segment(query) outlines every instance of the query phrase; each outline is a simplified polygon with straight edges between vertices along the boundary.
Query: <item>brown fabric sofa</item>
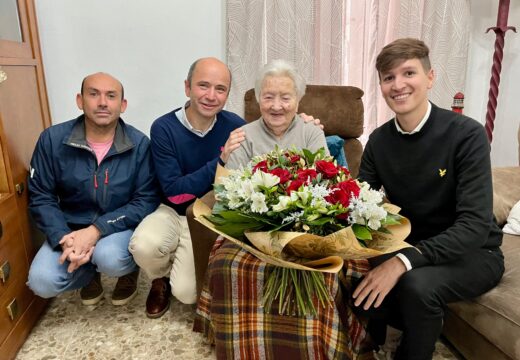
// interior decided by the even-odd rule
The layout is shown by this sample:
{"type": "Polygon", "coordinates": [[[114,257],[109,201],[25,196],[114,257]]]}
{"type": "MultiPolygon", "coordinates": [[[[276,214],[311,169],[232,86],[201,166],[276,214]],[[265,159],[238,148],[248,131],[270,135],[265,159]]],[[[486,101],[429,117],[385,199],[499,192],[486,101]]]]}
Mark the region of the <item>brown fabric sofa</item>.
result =
{"type": "MultiPolygon", "coordinates": [[[[497,287],[483,295],[471,301],[458,302],[449,305],[446,313],[443,334],[454,347],[467,359],[494,359],[520,359],[520,236],[504,234],[502,248],[505,259],[505,274],[497,287]]],[[[504,225],[511,209],[520,199],[520,167],[493,168],[494,213],[500,225],[504,225]]]]}
{"type": "MultiPolygon", "coordinates": [[[[354,177],[358,175],[363,148],[361,143],[357,138],[363,134],[364,112],[362,100],[363,92],[360,88],[348,86],[307,85],[306,94],[300,102],[298,112],[304,112],[319,119],[324,126],[325,135],[337,135],[345,139],[344,148],[349,169],[354,177]]],[[[192,204],[186,213],[192,241],[194,254],[197,288],[197,293],[200,294],[206,271],[210,252],[217,235],[194,220],[192,204]]],[[[260,118],[259,106],[254,95],[254,89],[249,89],[244,96],[245,106],[245,121],[250,122],[260,118]]],[[[211,191],[201,199],[212,207],[214,200],[213,195],[211,191]]]]}

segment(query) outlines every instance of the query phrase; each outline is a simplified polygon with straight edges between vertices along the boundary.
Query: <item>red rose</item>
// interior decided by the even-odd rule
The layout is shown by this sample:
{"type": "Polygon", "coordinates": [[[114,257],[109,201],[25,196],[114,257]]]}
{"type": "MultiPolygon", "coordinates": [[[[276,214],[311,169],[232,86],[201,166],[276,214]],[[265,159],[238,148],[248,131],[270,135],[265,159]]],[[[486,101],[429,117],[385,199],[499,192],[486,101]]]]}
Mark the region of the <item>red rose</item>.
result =
{"type": "Polygon", "coordinates": [[[329,179],[330,179],[337,175],[339,171],[337,167],[331,162],[323,160],[320,160],[315,163],[317,171],[322,174],[324,178],[329,179]]]}
{"type": "Polygon", "coordinates": [[[291,179],[291,174],[288,170],[280,168],[276,168],[267,172],[271,173],[270,174],[278,176],[280,179],[280,184],[284,184],[291,179]]]}
{"type": "Polygon", "coordinates": [[[335,186],[331,194],[325,197],[326,201],[332,204],[340,204],[347,209],[350,203],[350,194],[345,191],[339,187],[335,186]]]}
{"type": "Polygon", "coordinates": [[[348,194],[349,198],[352,196],[357,197],[359,197],[360,189],[359,185],[358,184],[355,180],[351,179],[350,180],[344,181],[337,184],[337,186],[348,194]]]}
{"type": "Polygon", "coordinates": [[[289,157],[289,161],[294,164],[295,163],[299,161],[300,160],[300,156],[298,155],[293,155],[289,157]]]}
{"type": "Polygon", "coordinates": [[[256,164],[253,168],[253,173],[254,173],[258,170],[260,170],[264,172],[268,172],[268,169],[267,160],[264,160],[256,164]]]}
{"type": "Polygon", "coordinates": [[[304,183],[304,181],[300,179],[298,179],[291,181],[291,182],[288,187],[287,186],[286,192],[289,196],[292,191],[297,191],[304,183]]]}
{"type": "Polygon", "coordinates": [[[298,179],[302,180],[302,181],[306,182],[309,180],[311,180],[317,177],[317,173],[316,170],[312,169],[301,169],[297,171],[297,175],[298,179]]]}
{"type": "Polygon", "coordinates": [[[340,165],[338,167],[339,171],[340,169],[345,175],[349,176],[347,175],[350,175],[350,171],[347,168],[340,165]]]}

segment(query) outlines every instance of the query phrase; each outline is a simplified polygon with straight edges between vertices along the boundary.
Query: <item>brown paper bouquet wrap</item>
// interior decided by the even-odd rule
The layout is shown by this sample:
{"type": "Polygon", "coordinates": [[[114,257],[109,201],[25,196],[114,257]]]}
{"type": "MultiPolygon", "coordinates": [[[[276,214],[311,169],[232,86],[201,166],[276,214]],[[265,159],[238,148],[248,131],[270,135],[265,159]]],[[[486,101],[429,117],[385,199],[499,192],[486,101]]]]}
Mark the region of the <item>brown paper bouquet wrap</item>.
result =
{"type": "MultiPolygon", "coordinates": [[[[321,236],[305,233],[280,231],[274,232],[263,231],[259,232],[246,232],[245,236],[254,246],[232,237],[216,229],[215,225],[205,218],[211,214],[211,208],[197,198],[194,206],[194,214],[196,220],[216,233],[237,244],[254,255],[262,261],[277,266],[302,270],[336,273],[341,270],[344,260],[355,259],[365,259],[392,252],[411,246],[403,240],[410,234],[410,222],[404,217],[400,225],[387,226],[389,233],[377,232],[372,234],[373,238],[369,243],[369,247],[363,247],[358,241],[350,226],[327,236],[321,236]]],[[[395,213],[399,208],[389,204],[384,204],[395,213]]]]}
{"type": "Polygon", "coordinates": [[[404,241],[410,232],[410,222],[398,214],[400,208],[390,204],[381,205],[383,197],[381,192],[373,190],[366,184],[353,179],[347,169],[338,165],[321,149],[314,153],[307,150],[281,150],[277,148],[270,153],[254,158],[248,166],[237,171],[231,171],[219,166],[216,173],[215,190],[217,202],[212,209],[200,200],[195,200],[194,214],[197,221],[243,248],[261,260],[276,266],[264,283],[264,304],[268,310],[273,300],[279,298],[281,312],[304,314],[316,313],[312,298],[316,296],[322,304],[331,303],[331,296],[325,286],[323,273],[337,273],[343,268],[344,260],[365,259],[391,252],[410,246],[404,241]]]}

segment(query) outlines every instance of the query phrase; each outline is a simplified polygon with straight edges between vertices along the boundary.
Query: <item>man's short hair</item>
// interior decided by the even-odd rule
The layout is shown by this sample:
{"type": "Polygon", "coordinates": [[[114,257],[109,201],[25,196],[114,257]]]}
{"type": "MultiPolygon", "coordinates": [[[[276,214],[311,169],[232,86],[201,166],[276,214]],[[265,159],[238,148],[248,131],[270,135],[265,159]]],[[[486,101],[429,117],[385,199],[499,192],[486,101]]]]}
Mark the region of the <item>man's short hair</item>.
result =
{"type": "MultiPolygon", "coordinates": [[[[192,64],[189,69],[187,77],[187,79],[186,79],[191,89],[192,84],[192,80],[193,74],[199,61],[203,60],[203,58],[199,59],[198,59],[194,62],[192,64]]],[[[229,74],[230,78],[230,85],[232,80],[232,76],[231,72],[227,66],[226,64],[226,66],[228,69],[229,74]]],[[[230,90],[231,89],[228,89],[228,94],[230,90]]]]}
{"type": "MultiPolygon", "coordinates": [[[[87,76],[82,80],[80,92],[83,97],[84,94],[84,84],[86,80],[86,79],[91,75],[87,76]]],[[[124,98],[124,88],[121,82],[119,82],[119,83],[121,87],[121,100],[125,99],[124,98]]]]}
{"type": "Polygon", "coordinates": [[[429,49],[423,41],[413,38],[402,38],[394,41],[384,47],[379,54],[376,60],[376,68],[379,74],[386,72],[406,61],[412,59],[419,59],[425,71],[427,72],[431,69],[431,65],[429,57],[429,49]]]}

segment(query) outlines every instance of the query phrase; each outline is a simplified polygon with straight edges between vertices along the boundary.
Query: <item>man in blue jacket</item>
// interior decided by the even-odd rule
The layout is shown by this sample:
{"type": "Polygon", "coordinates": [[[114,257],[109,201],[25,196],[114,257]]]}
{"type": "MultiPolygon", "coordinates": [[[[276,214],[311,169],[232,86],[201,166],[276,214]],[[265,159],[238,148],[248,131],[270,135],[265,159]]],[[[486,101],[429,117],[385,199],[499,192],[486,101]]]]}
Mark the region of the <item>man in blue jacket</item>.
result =
{"type": "Polygon", "coordinates": [[[29,273],[28,286],[39,296],[49,298],[68,290],[81,289],[80,295],[84,305],[93,305],[99,302],[104,294],[100,279],[100,273],[119,278],[112,296],[112,304],[125,305],[136,295],[139,270],[128,250],[128,246],[133,230],[142,219],[157,208],[159,200],[150,151],[149,138],[133,127],[124,123],[120,116],[125,110],[127,105],[122,84],[116,78],[104,73],[96,73],[86,77],[76,98],[77,104],[84,114],[75,119],[48,128],[40,136],[32,158],[28,184],[30,212],[46,239],[33,261],[29,273]]]}

